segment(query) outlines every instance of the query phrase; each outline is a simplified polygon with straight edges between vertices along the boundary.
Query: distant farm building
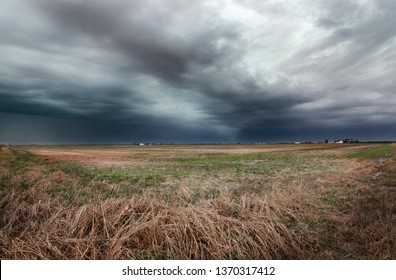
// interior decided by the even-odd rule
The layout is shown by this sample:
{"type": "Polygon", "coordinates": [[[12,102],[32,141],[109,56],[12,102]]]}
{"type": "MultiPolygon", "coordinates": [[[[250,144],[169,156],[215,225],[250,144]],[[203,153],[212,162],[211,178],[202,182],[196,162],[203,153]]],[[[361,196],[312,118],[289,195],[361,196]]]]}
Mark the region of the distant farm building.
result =
{"type": "Polygon", "coordinates": [[[344,139],[344,141],[343,139],[344,143],[358,143],[358,140],[352,139],[344,139]]]}
{"type": "Polygon", "coordinates": [[[349,143],[358,143],[358,140],[352,139],[345,139],[341,140],[337,140],[334,142],[338,144],[349,143]]]}

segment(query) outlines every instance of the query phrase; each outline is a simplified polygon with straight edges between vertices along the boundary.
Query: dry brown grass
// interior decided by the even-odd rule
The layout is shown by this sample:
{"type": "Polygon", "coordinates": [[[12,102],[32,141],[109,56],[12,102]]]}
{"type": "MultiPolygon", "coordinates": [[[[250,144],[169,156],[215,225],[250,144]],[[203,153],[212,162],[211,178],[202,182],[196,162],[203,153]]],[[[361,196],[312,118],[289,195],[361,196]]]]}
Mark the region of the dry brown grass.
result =
{"type": "MultiPolygon", "coordinates": [[[[215,177],[208,177],[200,182],[198,177],[191,176],[181,179],[180,186],[173,193],[178,199],[168,200],[154,190],[124,198],[105,198],[99,197],[81,205],[68,204],[59,196],[52,196],[47,192],[55,187],[64,185],[77,189],[82,178],[74,177],[59,170],[48,170],[41,166],[33,166],[25,172],[11,175],[11,168],[4,159],[0,161],[0,208],[1,212],[0,227],[0,258],[5,259],[346,259],[396,259],[395,239],[396,235],[396,206],[394,182],[387,178],[373,179],[372,175],[379,167],[375,161],[350,159],[336,157],[334,167],[322,171],[318,170],[302,171],[291,174],[286,167],[270,178],[262,178],[258,175],[249,175],[229,184],[230,188],[215,185],[230,178],[228,172],[215,177]],[[221,189],[218,196],[200,199],[193,203],[194,190],[185,182],[190,179],[193,185],[201,184],[204,192],[215,186],[221,189]],[[270,186],[272,191],[258,194],[252,191],[257,185],[270,186]],[[22,185],[28,188],[15,187],[22,185]]],[[[393,171],[394,159],[389,159],[382,169],[393,171]]],[[[88,184],[93,190],[96,186],[94,181],[88,184]]],[[[166,182],[158,188],[166,187],[171,182],[166,182]]]]}
{"type": "Polygon", "coordinates": [[[245,196],[237,202],[225,197],[217,199],[211,208],[201,205],[186,207],[171,205],[155,198],[109,199],[101,203],[89,204],[79,207],[67,208],[56,200],[36,201],[33,193],[23,193],[14,191],[2,198],[0,204],[3,213],[1,223],[2,247],[1,258],[26,259],[110,259],[147,258],[186,259],[211,259],[234,258],[261,259],[291,259],[308,257],[302,247],[309,234],[306,228],[301,228],[298,233],[290,231],[286,225],[287,221],[301,221],[302,210],[295,201],[292,207],[280,204],[278,199],[261,200],[245,196]]]}

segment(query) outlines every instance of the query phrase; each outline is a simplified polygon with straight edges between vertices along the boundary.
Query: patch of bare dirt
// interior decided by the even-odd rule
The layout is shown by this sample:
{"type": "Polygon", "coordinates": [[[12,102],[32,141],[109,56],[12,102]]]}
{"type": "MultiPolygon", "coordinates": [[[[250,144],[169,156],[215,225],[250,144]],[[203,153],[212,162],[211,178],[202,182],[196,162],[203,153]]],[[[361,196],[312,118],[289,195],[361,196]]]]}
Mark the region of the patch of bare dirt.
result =
{"type": "Polygon", "coordinates": [[[101,166],[105,167],[110,166],[124,166],[126,165],[131,166],[140,165],[143,163],[135,157],[128,151],[120,151],[86,150],[52,149],[34,149],[32,153],[52,159],[64,161],[69,161],[79,163],[84,165],[97,166],[101,166]]]}

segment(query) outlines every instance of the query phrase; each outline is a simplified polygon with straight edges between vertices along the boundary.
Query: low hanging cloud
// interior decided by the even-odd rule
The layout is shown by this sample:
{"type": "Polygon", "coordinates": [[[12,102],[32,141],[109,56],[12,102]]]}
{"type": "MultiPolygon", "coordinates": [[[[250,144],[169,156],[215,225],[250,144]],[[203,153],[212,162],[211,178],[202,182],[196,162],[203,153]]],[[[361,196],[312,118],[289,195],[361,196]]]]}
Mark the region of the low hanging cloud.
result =
{"type": "Polygon", "coordinates": [[[4,0],[0,12],[0,31],[2,38],[0,45],[0,116],[0,142],[69,143],[92,143],[144,141],[187,142],[286,141],[349,137],[365,139],[391,139],[395,137],[396,97],[394,93],[396,68],[396,5],[393,0],[331,1],[183,1],[179,0],[147,1],[117,0],[113,1],[41,0],[14,1],[4,0]]]}

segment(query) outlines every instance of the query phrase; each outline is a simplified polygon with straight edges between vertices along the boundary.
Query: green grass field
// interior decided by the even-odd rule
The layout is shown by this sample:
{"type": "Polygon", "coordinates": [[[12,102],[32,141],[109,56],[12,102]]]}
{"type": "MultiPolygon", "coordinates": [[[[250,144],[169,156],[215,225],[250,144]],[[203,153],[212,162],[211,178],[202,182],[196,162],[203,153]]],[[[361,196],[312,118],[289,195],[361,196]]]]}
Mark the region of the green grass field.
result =
{"type": "Polygon", "coordinates": [[[1,258],[25,259],[396,259],[396,199],[396,164],[393,159],[395,147],[390,144],[378,145],[317,145],[222,145],[122,146],[39,146],[4,147],[0,153],[1,229],[1,258]]]}

